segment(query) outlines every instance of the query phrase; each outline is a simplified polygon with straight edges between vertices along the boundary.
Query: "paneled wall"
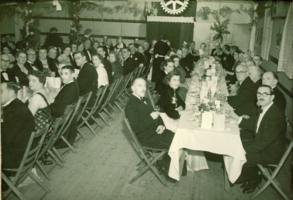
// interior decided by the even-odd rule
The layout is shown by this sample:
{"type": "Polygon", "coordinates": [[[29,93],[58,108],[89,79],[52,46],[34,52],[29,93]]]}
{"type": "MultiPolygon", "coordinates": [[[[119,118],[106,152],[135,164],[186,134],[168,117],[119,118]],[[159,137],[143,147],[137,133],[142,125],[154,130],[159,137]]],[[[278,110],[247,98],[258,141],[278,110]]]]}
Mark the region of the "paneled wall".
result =
{"type": "Polygon", "coordinates": [[[254,3],[251,1],[225,1],[203,0],[199,0],[197,5],[197,9],[196,20],[194,28],[194,36],[195,42],[196,40],[199,46],[200,42],[212,41],[212,36],[213,38],[214,32],[210,28],[214,22],[213,13],[214,12],[220,13],[225,12],[230,20],[228,28],[231,34],[225,36],[224,43],[234,44],[238,45],[241,49],[246,50],[248,49],[249,45],[251,26],[251,18],[245,10],[247,10],[254,6],[254,3]]]}
{"type": "MultiPolygon", "coordinates": [[[[146,0],[109,0],[107,1],[97,1],[99,6],[99,7],[93,10],[83,9],[80,15],[83,30],[89,28],[93,30],[93,34],[98,38],[100,38],[104,35],[114,36],[111,38],[118,36],[123,36],[130,41],[134,38],[144,39],[146,36],[146,23],[144,10],[146,0]]],[[[69,32],[71,20],[69,12],[70,6],[69,8],[70,1],[64,1],[60,0],[62,7],[62,11],[56,11],[52,4],[52,1],[37,3],[34,6],[33,13],[39,21],[39,29],[42,33],[41,38],[42,42],[51,27],[56,27],[63,36],[65,43],[68,39],[66,36],[69,32]]],[[[233,43],[244,49],[248,48],[250,33],[250,19],[247,13],[241,12],[240,13],[234,12],[230,17],[231,21],[229,25],[229,29],[231,33],[226,39],[226,43],[233,43]]],[[[197,7],[197,13],[202,7],[207,7],[211,10],[218,10],[224,7],[228,7],[235,11],[241,7],[248,8],[252,5],[252,1],[234,1],[198,0],[197,7]]],[[[210,41],[213,34],[210,29],[210,27],[214,21],[210,14],[207,19],[203,19],[197,14],[194,29],[194,39],[197,43],[210,41]]],[[[11,22],[4,20],[0,20],[0,33],[7,32],[12,32],[16,29],[16,36],[19,36],[18,30],[13,26],[8,26],[7,23],[12,24],[14,19],[10,18],[11,22]]]]}
{"type": "MultiPolygon", "coordinates": [[[[286,97],[287,103],[286,113],[288,118],[291,122],[292,124],[293,120],[292,104],[293,100],[293,83],[292,79],[289,79],[287,75],[283,72],[278,72],[277,71],[277,67],[278,63],[279,55],[280,48],[279,45],[281,38],[285,21],[285,17],[272,17],[273,25],[271,42],[271,46],[269,52],[269,56],[268,60],[265,61],[262,66],[264,71],[273,71],[278,73],[276,74],[278,74],[280,84],[280,88],[286,97]]],[[[257,22],[257,33],[262,33],[264,18],[259,18],[257,22]]],[[[258,41],[255,47],[255,51],[257,54],[261,54],[261,42],[263,41],[258,41]]],[[[270,9],[269,7],[266,9],[270,9]]],[[[292,54],[293,56],[293,51],[292,54]]]]}

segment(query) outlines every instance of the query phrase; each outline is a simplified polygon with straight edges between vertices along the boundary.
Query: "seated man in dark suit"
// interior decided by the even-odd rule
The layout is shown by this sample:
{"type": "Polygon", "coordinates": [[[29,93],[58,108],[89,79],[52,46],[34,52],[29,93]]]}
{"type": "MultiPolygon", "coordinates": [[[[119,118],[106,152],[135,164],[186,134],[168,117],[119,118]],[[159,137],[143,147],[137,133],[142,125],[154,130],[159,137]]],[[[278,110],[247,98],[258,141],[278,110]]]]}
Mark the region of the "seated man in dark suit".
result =
{"type": "Polygon", "coordinates": [[[132,89],[133,93],[128,102],[125,109],[125,113],[128,120],[133,130],[136,134],[138,138],[142,145],[157,148],[169,148],[173,138],[174,134],[170,131],[166,129],[164,125],[162,120],[159,115],[159,112],[155,111],[154,110],[149,101],[145,98],[146,92],[146,82],[143,78],[138,78],[133,82],[132,89]]]}
{"type": "MultiPolygon", "coordinates": [[[[174,137],[174,133],[167,129],[166,129],[158,111],[154,111],[152,106],[148,99],[145,98],[146,92],[146,81],[142,78],[137,78],[133,83],[131,88],[133,92],[126,106],[125,110],[125,114],[128,120],[140,143],[144,146],[156,148],[169,148],[174,137]]],[[[159,167],[164,171],[165,175],[167,174],[169,167],[169,157],[165,156],[161,163],[159,167]]]]}
{"type": "Polygon", "coordinates": [[[66,108],[66,106],[70,105],[74,103],[78,100],[79,96],[79,91],[77,82],[74,79],[74,71],[73,67],[67,65],[67,66],[62,67],[61,71],[61,75],[62,83],[64,84],[57,96],[56,96],[54,101],[50,106],[51,112],[53,117],[57,118],[63,115],[66,108]]]}
{"type": "Polygon", "coordinates": [[[231,94],[228,98],[228,103],[233,107],[236,114],[240,116],[243,115],[250,115],[248,116],[255,114],[257,110],[256,105],[256,90],[257,88],[255,84],[249,77],[248,74],[248,69],[246,65],[239,64],[236,68],[235,73],[236,71],[236,77],[239,84],[240,85],[237,92],[235,94],[231,94]]]}
{"type": "Polygon", "coordinates": [[[79,95],[81,96],[91,91],[95,92],[97,89],[97,81],[98,77],[97,72],[95,68],[91,63],[87,62],[84,52],[75,52],[74,55],[75,61],[78,67],[79,66],[80,67],[80,71],[77,78],[77,82],[79,87],[79,95]]]}
{"type": "MultiPolygon", "coordinates": [[[[22,159],[32,132],[35,126],[34,122],[34,118],[27,106],[18,99],[17,98],[18,86],[14,83],[8,82],[6,83],[1,83],[1,104],[3,112],[2,113],[1,127],[2,161],[2,168],[18,168],[22,159]]],[[[8,175],[13,175],[12,173],[8,175]]]]}
{"type": "Polygon", "coordinates": [[[286,119],[284,114],[278,107],[274,102],[274,97],[275,97],[273,89],[267,85],[261,85],[257,91],[257,104],[260,108],[261,111],[256,118],[251,118],[252,122],[253,121],[255,129],[250,132],[242,132],[248,130],[242,130],[241,135],[250,134],[254,136],[249,140],[243,141],[242,139],[243,146],[246,152],[247,163],[243,166],[242,173],[237,182],[244,182],[244,192],[253,192],[254,190],[261,180],[258,174],[257,168],[256,164],[274,164],[278,163],[280,159],[284,152],[286,144],[285,136],[286,128],[286,119]]]}
{"type": "Polygon", "coordinates": [[[274,103],[283,111],[285,111],[286,105],[286,100],[283,93],[277,88],[278,83],[278,79],[277,75],[273,72],[265,72],[262,77],[262,84],[268,85],[272,87],[274,91],[275,98],[274,99],[274,103]]]}

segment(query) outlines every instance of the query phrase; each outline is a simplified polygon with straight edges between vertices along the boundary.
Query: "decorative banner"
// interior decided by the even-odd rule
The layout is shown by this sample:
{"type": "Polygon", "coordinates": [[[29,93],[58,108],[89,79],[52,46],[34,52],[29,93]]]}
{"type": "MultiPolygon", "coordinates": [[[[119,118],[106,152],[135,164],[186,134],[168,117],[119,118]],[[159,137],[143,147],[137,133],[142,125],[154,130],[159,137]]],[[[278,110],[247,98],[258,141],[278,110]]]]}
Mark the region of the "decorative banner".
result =
{"type": "Polygon", "coordinates": [[[196,13],[196,7],[197,3],[196,0],[162,0],[159,2],[152,2],[151,6],[152,7],[148,9],[151,10],[148,14],[148,15],[155,16],[177,16],[194,17],[195,19],[196,13]]]}
{"type": "Polygon", "coordinates": [[[160,3],[161,6],[164,11],[169,14],[173,15],[177,15],[181,13],[187,8],[189,1],[190,0],[162,0],[160,3]]]}

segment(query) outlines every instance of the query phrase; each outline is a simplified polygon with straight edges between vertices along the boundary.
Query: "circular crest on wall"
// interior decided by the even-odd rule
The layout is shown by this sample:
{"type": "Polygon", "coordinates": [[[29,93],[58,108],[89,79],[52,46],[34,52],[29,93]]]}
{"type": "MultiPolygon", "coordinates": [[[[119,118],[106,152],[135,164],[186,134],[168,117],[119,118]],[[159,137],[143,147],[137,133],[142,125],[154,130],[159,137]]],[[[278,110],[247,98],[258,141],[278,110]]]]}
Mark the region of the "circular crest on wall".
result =
{"type": "Polygon", "coordinates": [[[181,13],[187,8],[189,1],[190,0],[161,0],[160,4],[163,10],[167,13],[172,15],[176,15],[181,13]]]}

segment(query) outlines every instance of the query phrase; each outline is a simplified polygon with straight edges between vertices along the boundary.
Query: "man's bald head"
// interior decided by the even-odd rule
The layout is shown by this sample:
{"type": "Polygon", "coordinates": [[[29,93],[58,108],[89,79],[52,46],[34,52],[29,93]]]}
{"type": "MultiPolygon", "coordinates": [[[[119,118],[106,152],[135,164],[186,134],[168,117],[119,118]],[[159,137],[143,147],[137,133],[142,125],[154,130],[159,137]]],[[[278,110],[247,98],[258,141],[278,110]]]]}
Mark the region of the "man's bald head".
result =
{"type": "Polygon", "coordinates": [[[141,78],[136,78],[133,82],[131,88],[134,95],[141,98],[144,97],[145,97],[146,89],[147,85],[145,79],[141,78]]]}
{"type": "Polygon", "coordinates": [[[278,82],[278,78],[276,74],[274,72],[268,71],[269,72],[265,72],[262,77],[262,84],[272,86],[270,87],[275,88],[277,86],[278,82]]]}
{"type": "Polygon", "coordinates": [[[236,68],[235,70],[236,74],[237,81],[238,80],[241,84],[248,76],[248,67],[244,64],[239,64],[236,68]]]}
{"type": "Polygon", "coordinates": [[[261,71],[260,67],[259,67],[255,65],[250,65],[252,66],[248,66],[248,70],[249,76],[254,82],[257,82],[260,78],[261,80],[262,75],[262,71],[261,71]]]}

